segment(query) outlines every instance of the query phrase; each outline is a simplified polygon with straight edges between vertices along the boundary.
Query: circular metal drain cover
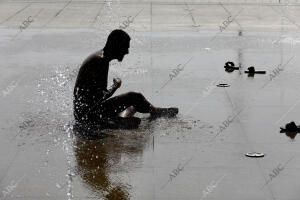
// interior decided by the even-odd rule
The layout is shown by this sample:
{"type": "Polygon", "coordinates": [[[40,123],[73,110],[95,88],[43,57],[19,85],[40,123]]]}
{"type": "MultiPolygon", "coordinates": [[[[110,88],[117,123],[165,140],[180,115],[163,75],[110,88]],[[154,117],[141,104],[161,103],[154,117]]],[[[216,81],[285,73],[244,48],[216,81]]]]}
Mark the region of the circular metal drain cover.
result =
{"type": "Polygon", "coordinates": [[[260,157],[264,157],[264,154],[263,153],[253,152],[249,152],[245,154],[245,156],[250,157],[257,157],[255,158],[260,157]]]}

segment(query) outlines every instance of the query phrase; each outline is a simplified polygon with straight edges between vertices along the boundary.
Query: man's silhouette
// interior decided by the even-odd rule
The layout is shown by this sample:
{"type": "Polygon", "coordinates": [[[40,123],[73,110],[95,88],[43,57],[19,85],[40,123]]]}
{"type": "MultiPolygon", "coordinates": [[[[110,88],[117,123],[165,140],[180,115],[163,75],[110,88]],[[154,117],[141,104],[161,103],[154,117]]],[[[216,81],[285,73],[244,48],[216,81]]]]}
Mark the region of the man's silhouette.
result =
{"type": "Polygon", "coordinates": [[[74,90],[74,116],[76,121],[79,122],[98,124],[104,120],[113,120],[120,122],[125,120],[134,115],[135,111],[142,113],[150,113],[152,117],[170,117],[175,116],[178,112],[178,108],[159,108],[154,106],[140,93],[134,92],[130,92],[110,98],[121,85],[121,81],[118,77],[113,79],[113,85],[107,90],[107,83],[109,66],[109,62],[114,59],[116,59],[120,62],[122,61],[125,55],[129,53],[130,42],[130,38],[128,34],[122,30],[114,30],[109,35],[105,46],[103,49],[92,54],[84,61],[79,71],[74,90]]]}

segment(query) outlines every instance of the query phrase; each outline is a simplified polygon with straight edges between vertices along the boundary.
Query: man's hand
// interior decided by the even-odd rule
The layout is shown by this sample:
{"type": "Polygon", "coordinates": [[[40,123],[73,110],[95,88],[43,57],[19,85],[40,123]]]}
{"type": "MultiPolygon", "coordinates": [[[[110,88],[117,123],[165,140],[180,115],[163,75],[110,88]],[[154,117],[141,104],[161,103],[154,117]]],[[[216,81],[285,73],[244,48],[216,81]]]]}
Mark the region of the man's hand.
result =
{"type": "Polygon", "coordinates": [[[107,90],[103,92],[104,96],[104,100],[110,98],[114,93],[121,85],[122,82],[121,79],[117,78],[114,78],[113,81],[113,85],[107,90]]]}
{"type": "Polygon", "coordinates": [[[120,88],[120,87],[122,83],[121,79],[119,78],[114,78],[113,81],[113,83],[116,88],[120,88]]]}

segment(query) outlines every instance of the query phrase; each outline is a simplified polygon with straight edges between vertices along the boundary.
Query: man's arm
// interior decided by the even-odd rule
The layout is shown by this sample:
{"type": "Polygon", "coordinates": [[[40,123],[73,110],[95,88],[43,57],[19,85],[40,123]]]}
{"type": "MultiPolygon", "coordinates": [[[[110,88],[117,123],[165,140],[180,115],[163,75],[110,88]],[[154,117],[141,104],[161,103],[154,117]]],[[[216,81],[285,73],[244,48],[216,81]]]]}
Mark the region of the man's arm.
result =
{"type": "Polygon", "coordinates": [[[113,84],[108,90],[104,91],[104,97],[103,95],[104,100],[105,100],[111,97],[115,92],[118,88],[120,88],[122,82],[121,79],[117,78],[114,78],[113,80],[113,84]]]}

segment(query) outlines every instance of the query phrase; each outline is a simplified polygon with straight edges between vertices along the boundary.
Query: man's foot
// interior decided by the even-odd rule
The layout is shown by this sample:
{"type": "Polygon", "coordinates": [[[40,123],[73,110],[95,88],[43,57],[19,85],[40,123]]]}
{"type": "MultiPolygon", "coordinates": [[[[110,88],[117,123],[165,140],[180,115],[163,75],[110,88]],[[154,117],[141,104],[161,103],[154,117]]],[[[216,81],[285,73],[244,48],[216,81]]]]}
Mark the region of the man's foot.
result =
{"type": "Polygon", "coordinates": [[[154,111],[150,112],[151,116],[151,118],[167,117],[175,117],[178,113],[179,109],[178,111],[178,108],[172,107],[170,108],[156,108],[154,111]]]}

